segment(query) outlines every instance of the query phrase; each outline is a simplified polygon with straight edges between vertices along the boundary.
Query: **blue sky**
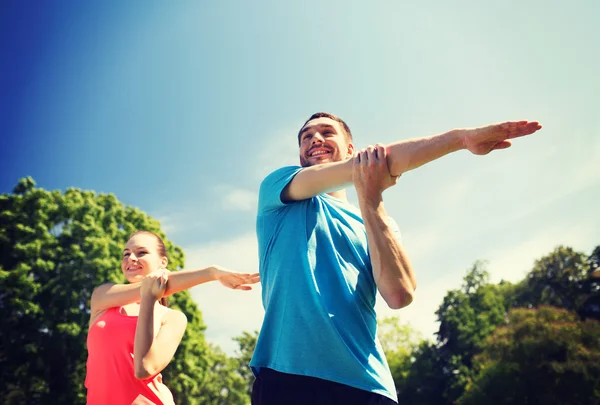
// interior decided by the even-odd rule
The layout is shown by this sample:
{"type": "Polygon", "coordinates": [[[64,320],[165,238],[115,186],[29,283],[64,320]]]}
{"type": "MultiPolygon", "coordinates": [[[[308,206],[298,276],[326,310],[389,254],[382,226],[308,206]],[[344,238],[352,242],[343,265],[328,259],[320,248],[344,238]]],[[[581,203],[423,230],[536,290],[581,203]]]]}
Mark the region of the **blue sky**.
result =
{"type": "MultiPolygon", "coordinates": [[[[463,275],[476,259],[486,259],[493,279],[520,280],[537,259],[562,243],[589,254],[600,241],[600,101],[599,2],[517,1],[486,3],[476,1],[368,2],[233,2],[76,2],[30,3],[13,1],[4,5],[0,20],[0,192],[10,192],[20,177],[32,176],[41,188],[54,189],[73,187],[113,193],[124,203],[138,207],[161,221],[168,238],[185,249],[187,268],[217,263],[237,271],[256,271],[257,258],[254,228],[257,189],[263,176],[280,166],[297,162],[296,130],[315,111],[330,111],[344,118],[352,129],[357,147],[509,120],[538,120],[544,127],[538,134],[516,141],[512,148],[479,158],[462,151],[404,175],[395,188],[385,192],[386,208],[399,224],[419,280],[416,301],[405,310],[391,311],[378,303],[380,316],[397,315],[429,337],[436,329],[434,312],[447,290],[459,287],[463,275]]],[[[202,285],[191,290],[205,316],[208,339],[230,352],[236,347],[230,337],[261,326],[260,288],[250,293],[227,291],[218,285],[202,285]]]]}

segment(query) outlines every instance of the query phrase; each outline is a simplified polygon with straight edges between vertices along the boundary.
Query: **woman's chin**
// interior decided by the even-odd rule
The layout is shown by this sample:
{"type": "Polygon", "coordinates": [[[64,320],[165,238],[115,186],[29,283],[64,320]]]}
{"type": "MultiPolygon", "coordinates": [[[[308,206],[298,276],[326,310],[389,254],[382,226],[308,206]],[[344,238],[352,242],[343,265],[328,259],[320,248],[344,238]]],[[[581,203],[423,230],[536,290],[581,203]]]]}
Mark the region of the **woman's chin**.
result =
{"type": "Polygon", "coordinates": [[[144,276],[140,274],[136,274],[134,275],[126,275],[126,280],[130,283],[138,283],[142,281],[144,277],[144,276]]]}

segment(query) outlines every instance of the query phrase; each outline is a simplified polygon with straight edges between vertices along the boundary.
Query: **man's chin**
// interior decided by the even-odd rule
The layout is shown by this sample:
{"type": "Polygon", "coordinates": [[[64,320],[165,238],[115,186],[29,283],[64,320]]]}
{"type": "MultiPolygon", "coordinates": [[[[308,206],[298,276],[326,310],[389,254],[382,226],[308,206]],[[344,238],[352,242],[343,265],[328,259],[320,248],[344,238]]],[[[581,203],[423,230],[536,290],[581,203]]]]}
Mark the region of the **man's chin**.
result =
{"type": "Polygon", "coordinates": [[[336,161],[329,158],[319,159],[310,159],[302,158],[301,161],[301,166],[303,167],[307,167],[319,165],[327,163],[330,163],[336,161]]]}

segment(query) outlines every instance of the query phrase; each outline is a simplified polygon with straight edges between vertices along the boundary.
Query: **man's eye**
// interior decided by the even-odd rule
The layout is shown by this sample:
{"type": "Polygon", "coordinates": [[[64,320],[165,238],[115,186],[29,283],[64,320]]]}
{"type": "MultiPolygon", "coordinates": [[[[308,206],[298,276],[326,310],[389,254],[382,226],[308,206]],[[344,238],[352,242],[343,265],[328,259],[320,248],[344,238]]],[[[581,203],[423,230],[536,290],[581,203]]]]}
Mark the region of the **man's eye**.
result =
{"type": "Polygon", "coordinates": [[[123,253],[123,258],[126,258],[130,256],[130,254],[129,253],[125,253],[124,255],[123,253]]]}

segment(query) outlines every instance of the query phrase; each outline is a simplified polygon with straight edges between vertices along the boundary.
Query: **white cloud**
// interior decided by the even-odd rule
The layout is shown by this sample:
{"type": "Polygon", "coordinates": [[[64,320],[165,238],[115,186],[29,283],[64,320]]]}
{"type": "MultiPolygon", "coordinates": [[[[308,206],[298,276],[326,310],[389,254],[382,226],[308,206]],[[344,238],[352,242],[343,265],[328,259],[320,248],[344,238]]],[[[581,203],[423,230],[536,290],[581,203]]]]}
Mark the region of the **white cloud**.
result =
{"type": "Polygon", "coordinates": [[[256,212],[257,206],[258,196],[257,192],[242,188],[236,188],[232,186],[218,185],[214,194],[218,195],[222,195],[222,207],[224,210],[228,210],[250,212],[256,212]]]}
{"type": "Polygon", "coordinates": [[[498,282],[503,279],[512,282],[519,282],[533,267],[534,261],[548,254],[559,245],[569,246],[585,253],[590,253],[595,243],[597,243],[598,232],[591,227],[585,227],[575,224],[567,226],[549,226],[532,235],[529,239],[517,241],[514,245],[498,247],[488,255],[489,261],[488,269],[490,273],[492,282],[498,282]]]}
{"type": "Polygon", "coordinates": [[[260,142],[260,150],[257,156],[257,160],[254,166],[256,169],[256,176],[261,179],[269,173],[284,166],[299,165],[299,156],[297,140],[297,133],[299,129],[291,125],[286,128],[275,131],[260,142]]]}
{"type": "MultiPolygon", "coordinates": [[[[218,345],[228,354],[233,354],[238,347],[231,337],[239,336],[244,331],[260,330],[264,313],[261,298],[262,290],[260,284],[254,285],[252,290],[248,292],[228,289],[217,282],[212,282],[191,288],[192,297],[202,312],[207,327],[206,338],[210,341],[218,345]]],[[[187,268],[196,268],[205,267],[216,264],[235,272],[258,272],[257,245],[256,237],[252,232],[233,239],[215,242],[198,246],[190,246],[184,247],[186,258],[187,268]]]]}
{"type": "Polygon", "coordinates": [[[163,232],[168,235],[173,232],[178,228],[177,222],[173,217],[168,215],[163,215],[165,216],[155,216],[155,218],[159,221],[160,225],[161,228],[163,232]]]}

